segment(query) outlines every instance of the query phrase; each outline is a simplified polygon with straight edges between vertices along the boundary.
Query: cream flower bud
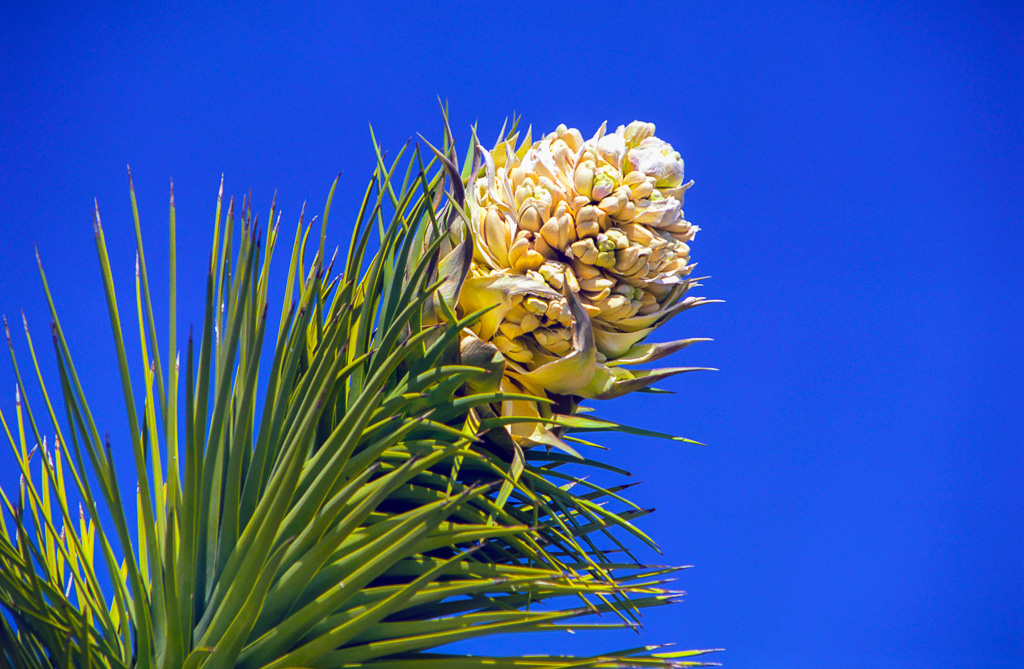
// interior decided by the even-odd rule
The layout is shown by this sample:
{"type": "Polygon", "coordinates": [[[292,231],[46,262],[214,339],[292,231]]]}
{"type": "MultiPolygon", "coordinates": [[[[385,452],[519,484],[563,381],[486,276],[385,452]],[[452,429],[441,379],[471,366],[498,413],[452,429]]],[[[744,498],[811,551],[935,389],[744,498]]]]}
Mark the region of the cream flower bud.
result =
{"type": "Polygon", "coordinates": [[[583,146],[584,140],[580,131],[575,128],[571,128],[562,138],[574,151],[578,152],[581,148],[583,146]]]}
{"type": "Polygon", "coordinates": [[[509,246],[511,241],[509,228],[496,207],[489,207],[484,218],[484,243],[499,263],[507,263],[509,246]]]}
{"type": "Polygon", "coordinates": [[[602,225],[601,221],[605,220],[605,228],[607,225],[607,215],[597,207],[588,204],[580,209],[576,216],[576,230],[577,238],[581,239],[589,237],[595,237],[602,231],[602,225]]]}
{"type": "Polygon", "coordinates": [[[539,232],[542,222],[540,214],[537,207],[532,200],[520,210],[519,217],[519,224],[520,228],[533,232],[539,232]]]}
{"type": "Polygon", "coordinates": [[[578,259],[582,262],[591,265],[595,263],[599,252],[593,238],[587,238],[576,242],[570,247],[574,257],[578,259]]]}
{"type": "Polygon", "coordinates": [[[638,170],[632,170],[625,175],[622,180],[624,184],[629,186],[632,188],[647,181],[648,178],[646,174],[638,170]]]}
{"type": "Polygon", "coordinates": [[[634,223],[624,223],[619,226],[620,230],[626,235],[629,241],[646,247],[651,245],[655,238],[654,234],[645,226],[634,223]]]}
{"type": "Polygon", "coordinates": [[[576,241],[575,226],[570,215],[566,211],[557,216],[553,216],[547,220],[541,228],[540,234],[549,247],[560,253],[564,251],[571,243],[576,241]]]}
{"type": "Polygon", "coordinates": [[[669,198],[655,201],[647,200],[642,200],[632,220],[634,222],[649,224],[655,227],[661,227],[677,220],[681,212],[681,204],[674,198],[669,198]]]}
{"type": "Polygon", "coordinates": [[[565,283],[568,282],[569,289],[574,293],[578,293],[580,288],[574,273],[568,265],[559,262],[547,261],[536,271],[540,276],[538,280],[546,283],[557,291],[564,292],[565,288],[565,283]]]}
{"type": "Polygon", "coordinates": [[[579,194],[583,195],[589,199],[592,195],[596,170],[596,166],[593,161],[586,160],[577,165],[574,175],[574,187],[579,194]]]}
{"type": "MultiPolygon", "coordinates": [[[[615,281],[607,278],[602,274],[599,273],[596,277],[588,279],[579,279],[578,282],[582,290],[596,293],[600,293],[606,290],[610,290],[615,285],[615,281]]],[[[611,255],[614,259],[614,254],[611,255]]]]}
{"type": "Polygon", "coordinates": [[[511,184],[514,190],[518,189],[526,179],[529,173],[521,166],[516,166],[507,172],[511,184]]]}
{"type": "Polygon", "coordinates": [[[572,267],[573,271],[580,281],[591,279],[601,276],[600,270],[590,266],[576,262],[573,262],[572,267]]]}
{"type": "Polygon", "coordinates": [[[591,193],[591,199],[598,202],[612,194],[616,187],[619,174],[618,170],[607,166],[601,166],[595,175],[593,181],[593,185],[591,193]]]}
{"type": "Polygon", "coordinates": [[[551,150],[555,163],[558,168],[560,174],[565,174],[570,172],[572,167],[571,163],[574,152],[563,140],[559,139],[551,143],[551,150]]]}
{"type": "Polygon", "coordinates": [[[614,249],[625,249],[629,244],[628,237],[620,229],[613,228],[604,233],[605,237],[611,241],[614,249]]]}
{"type": "Polygon", "coordinates": [[[640,247],[636,246],[631,246],[621,250],[616,256],[615,270],[624,274],[630,268],[634,266],[639,258],[640,247]]]}
{"type": "Polygon", "coordinates": [[[643,200],[650,197],[654,193],[655,187],[652,179],[631,187],[632,197],[635,200],[643,200]]]}
{"type": "Polygon", "coordinates": [[[525,206],[531,206],[534,202],[533,194],[535,183],[531,180],[527,180],[514,187],[514,205],[518,210],[522,210],[525,206]]]}
{"type": "Polygon", "coordinates": [[[628,148],[633,148],[640,144],[643,140],[653,136],[655,131],[655,124],[636,120],[626,126],[623,130],[623,137],[628,148]]]}
{"type": "Polygon", "coordinates": [[[676,188],[683,183],[684,165],[679,153],[674,150],[671,145],[655,137],[649,137],[628,151],[626,159],[628,166],[656,179],[656,187],[676,188]]]}
{"type": "Polygon", "coordinates": [[[629,199],[629,190],[627,186],[624,190],[618,190],[599,201],[598,207],[609,216],[618,217],[623,210],[630,204],[629,199]]]}
{"type": "Polygon", "coordinates": [[[596,143],[595,149],[598,156],[604,161],[610,165],[618,168],[622,165],[622,161],[626,154],[627,148],[625,141],[622,136],[616,133],[601,137],[596,143]]]}
{"type": "Polygon", "coordinates": [[[628,222],[633,220],[636,214],[637,208],[636,203],[630,199],[618,214],[617,217],[621,222],[628,222]]]}

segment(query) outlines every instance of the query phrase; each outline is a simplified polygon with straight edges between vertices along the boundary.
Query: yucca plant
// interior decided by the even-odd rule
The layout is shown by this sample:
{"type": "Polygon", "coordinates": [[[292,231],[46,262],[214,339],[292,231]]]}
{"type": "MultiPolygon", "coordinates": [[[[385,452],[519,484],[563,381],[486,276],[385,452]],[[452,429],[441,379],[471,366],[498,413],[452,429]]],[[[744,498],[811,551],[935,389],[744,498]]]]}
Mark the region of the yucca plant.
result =
{"type": "MultiPolygon", "coordinates": [[[[613,372],[613,358],[639,363],[690,343],[637,349],[642,333],[614,357],[599,342],[620,341],[613,320],[589,319],[594,295],[579,295],[553,280],[542,290],[478,261],[494,240],[478,240],[476,178],[493,178],[494,154],[518,152],[514,127],[488,152],[475,142],[460,171],[448,123],[441,148],[386,160],[380,150],[342,261],[326,254],[333,186],[319,224],[297,222],[277,326],[269,320],[270,264],[280,237],[280,215],[271,207],[268,227],[260,228],[247,201],[240,208],[218,196],[202,326],[178,349],[176,305],[175,205],[171,191],[167,341],[159,343],[134,191],[130,185],[137,253],[135,320],[144,366],[133,373],[126,350],[127,324],[122,321],[98,207],[93,225],[120,373],[131,445],[111,445],[94,420],[41,262],[40,274],[52,317],[52,339],[59,379],[43,379],[27,323],[24,335],[37,386],[31,391],[7,333],[18,390],[14,414],[0,417],[22,480],[18,491],[2,491],[5,521],[0,523],[0,667],[284,668],[289,667],[693,667],[702,651],[668,652],[649,646],[582,657],[490,657],[444,653],[446,643],[503,633],[573,628],[636,627],[640,609],[670,603],[680,596],[667,585],[674,570],[635,562],[624,539],[654,545],[631,521],[647,513],[619,494],[627,486],[602,487],[587,479],[587,469],[625,473],[577,451],[595,446],[576,433],[621,430],[654,433],[583,415],[578,401],[637,389],[678,369],[654,374],[613,372]],[[487,324],[534,296],[562,302],[569,311],[568,353],[580,378],[546,387],[534,365],[509,336],[496,344],[487,324]],[[134,461],[136,484],[134,523],[124,481],[118,481],[115,450],[134,461]]],[[[685,289],[655,300],[658,321],[677,306],[685,289]]]]}

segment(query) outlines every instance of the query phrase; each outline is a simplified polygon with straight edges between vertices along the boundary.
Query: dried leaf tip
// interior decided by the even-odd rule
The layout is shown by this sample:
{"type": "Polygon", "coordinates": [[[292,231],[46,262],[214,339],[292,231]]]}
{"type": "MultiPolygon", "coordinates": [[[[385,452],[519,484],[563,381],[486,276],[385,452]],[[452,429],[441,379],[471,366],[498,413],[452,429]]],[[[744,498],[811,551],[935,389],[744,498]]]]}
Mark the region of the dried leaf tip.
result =
{"type": "Polygon", "coordinates": [[[98,199],[94,197],[94,211],[93,216],[94,234],[99,235],[102,233],[102,227],[100,215],[98,205],[98,199]]]}

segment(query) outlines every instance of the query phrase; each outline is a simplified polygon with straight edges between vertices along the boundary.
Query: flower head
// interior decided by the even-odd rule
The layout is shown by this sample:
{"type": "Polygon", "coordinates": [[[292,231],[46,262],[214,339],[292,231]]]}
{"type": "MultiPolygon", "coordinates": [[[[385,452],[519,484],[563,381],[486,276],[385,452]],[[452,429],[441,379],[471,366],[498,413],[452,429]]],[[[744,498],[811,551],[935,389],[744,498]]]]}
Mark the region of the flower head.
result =
{"type": "MultiPolygon", "coordinates": [[[[540,274],[546,283],[566,273],[596,329],[611,332],[637,332],[660,321],[685,289],[680,290],[692,268],[689,245],[698,229],[683,218],[682,197],[692,182],[683,184],[683,161],[671,145],[654,136],[654,124],[636,121],[607,135],[603,125],[591,139],[583,140],[580,131],[563,126],[527,148],[500,144],[500,151],[485,152],[485,173],[472,184],[470,203],[471,225],[478,243],[477,260],[492,270],[521,275],[540,274]]],[[[599,340],[598,347],[606,356],[615,350],[605,350],[599,340]]]]}
{"type": "MultiPolygon", "coordinates": [[[[519,392],[535,396],[615,397],[685,369],[629,370],[622,365],[652,361],[681,348],[693,340],[660,344],[640,344],[660,324],[681,311],[707,300],[682,297],[692,285],[689,245],[698,229],[682,216],[683,195],[693,182],[684,183],[683,160],[671,145],[656,137],[654,124],[636,121],[607,134],[604,124],[590,140],[563,125],[534,143],[528,138],[517,148],[515,135],[488,151],[478,147],[483,169],[466,185],[466,210],[472,242],[472,262],[458,300],[464,314],[490,308],[472,327],[466,350],[476,360],[501,360],[500,385],[503,392],[519,392]]],[[[503,403],[501,414],[543,416],[545,408],[522,399],[503,403]]],[[[526,425],[509,432],[525,443],[552,443],[552,434],[526,425]]]]}

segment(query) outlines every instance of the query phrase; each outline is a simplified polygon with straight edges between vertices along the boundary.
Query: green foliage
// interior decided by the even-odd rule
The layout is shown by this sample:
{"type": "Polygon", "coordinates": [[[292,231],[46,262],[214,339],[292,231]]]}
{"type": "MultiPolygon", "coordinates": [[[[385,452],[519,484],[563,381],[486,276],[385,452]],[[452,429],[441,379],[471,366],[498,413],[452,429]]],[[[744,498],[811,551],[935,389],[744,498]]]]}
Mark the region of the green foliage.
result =
{"type": "MultiPolygon", "coordinates": [[[[556,452],[509,452],[500,437],[506,423],[529,418],[487,416],[486,406],[518,396],[473,389],[488,370],[462,363],[459,353],[460,332],[485,313],[456,314],[455,297],[460,281],[452,279],[450,226],[461,225],[462,182],[450,136],[426,165],[418,149],[387,164],[381,151],[338,274],[324,249],[331,196],[316,233],[301,217],[294,235],[279,325],[267,346],[269,263],[279,240],[279,217],[272,208],[265,240],[249,208],[218,199],[202,329],[179,353],[176,332],[175,206],[171,191],[169,327],[165,349],[158,341],[134,190],[132,196],[138,259],[135,318],[145,367],[138,377],[131,370],[99,211],[93,224],[117,355],[137,483],[137,527],[131,527],[112,452],[90,410],[42,266],[39,271],[49,301],[59,385],[45,382],[27,326],[24,330],[42,404],[31,406],[24,376],[10,347],[19,390],[15,413],[0,420],[23,479],[19,491],[2,491],[5,520],[0,526],[0,667],[260,668],[370,666],[384,668],[693,666],[700,652],[662,652],[650,646],[588,657],[488,657],[445,655],[429,651],[452,642],[499,633],[566,629],[568,620],[608,612],[615,622],[571,624],[573,628],[636,627],[640,609],[672,602],[680,594],[666,588],[669,569],[623,561],[622,533],[654,546],[630,521],[646,513],[618,494],[625,487],[601,488],[578,473],[586,468],[613,469],[597,461],[556,452]]],[[[552,412],[550,424],[565,432],[620,429],[607,421],[552,412]]]]}

